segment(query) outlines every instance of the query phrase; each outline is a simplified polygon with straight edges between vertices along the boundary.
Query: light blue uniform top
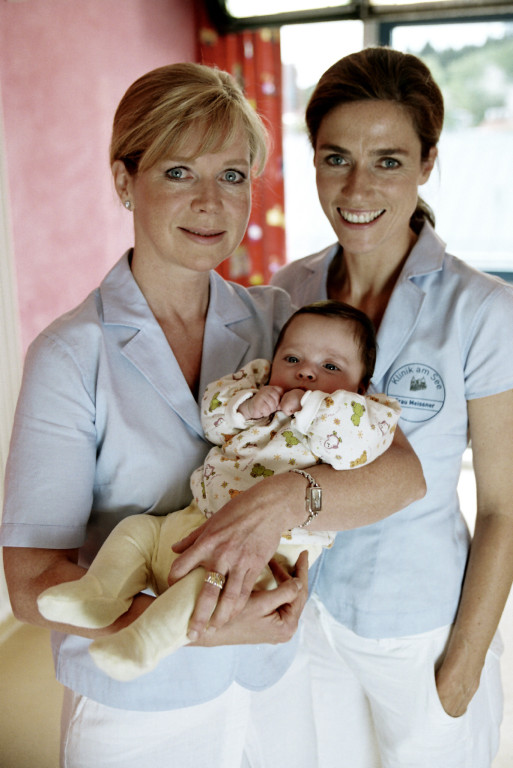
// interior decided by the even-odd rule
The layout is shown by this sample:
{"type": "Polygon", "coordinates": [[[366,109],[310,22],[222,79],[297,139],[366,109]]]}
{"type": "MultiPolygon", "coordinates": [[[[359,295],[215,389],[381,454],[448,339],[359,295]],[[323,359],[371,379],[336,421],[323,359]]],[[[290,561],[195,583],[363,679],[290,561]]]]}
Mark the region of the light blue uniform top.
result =
{"type": "MultiPolygon", "coordinates": [[[[117,521],[129,514],[144,512],[164,513],[187,506],[191,498],[189,475],[204,459],[210,447],[203,437],[198,407],[162,331],[131,274],[127,253],[114,267],[101,284],[79,307],[57,320],[35,340],[28,351],[7,470],[4,512],[0,544],[7,546],[80,549],[80,562],[87,565],[117,521]]],[[[53,634],[53,647],[58,679],[71,689],[113,707],[151,711],[176,708],[208,701],[224,691],[234,680],[251,689],[265,688],[277,680],[292,662],[296,641],[283,645],[230,646],[215,648],[183,648],[160,663],[156,670],[130,683],[115,682],[97,669],[87,651],[89,641],[74,635],[53,634]]],[[[210,301],[205,330],[199,397],[209,382],[238,369],[256,357],[270,358],[278,331],[292,311],[288,295],[272,287],[249,290],[225,281],[212,271],[210,281],[210,301]]]]}
{"type": "MultiPolygon", "coordinates": [[[[467,400],[493,395],[513,388],[513,361],[511,334],[513,327],[513,290],[509,285],[477,271],[445,252],[445,245],[426,223],[398,279],[378,333],[378,354],[372,389],[397,397],[403,409],[400,424],[421,461],[428,488],[426,497],[379,523],[338,534],[333,548],[325,553],[314,589],[335,618],[358,634],[373,638],[402,636],[424,632],[451,623],[455,618],[469,546],[469,532],[458,507],[457,486],[462,454],[467,446],[467,400]]],[[[300,305],[327,298],[326,282],[328,267],[340,246],[336,245],[288,265],[278,272],[272,282],[288,290],[294,303],[300,305]]]]}

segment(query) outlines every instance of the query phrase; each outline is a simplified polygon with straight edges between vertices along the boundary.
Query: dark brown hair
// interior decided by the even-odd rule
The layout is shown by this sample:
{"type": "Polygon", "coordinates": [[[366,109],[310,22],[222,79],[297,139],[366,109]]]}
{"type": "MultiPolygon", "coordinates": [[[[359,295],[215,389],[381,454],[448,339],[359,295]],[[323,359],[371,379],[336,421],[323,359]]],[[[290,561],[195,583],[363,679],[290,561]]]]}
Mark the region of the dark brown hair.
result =
{"type": "MultiPolygon", "coordinates": [[[[395,102],[405,108],[410,116],[421,144],[421,159],[426,160],[430,150],[437,145],[443,125],[444,107],[442,94],[429,69],[418,57],[385,47],[370,47],[342,58],[328,69],[321,77],[311,97],[306,110],[306,122],[310,140],[315,152],[318,133],[323,120],[331,110],[343,104],[368,100],[378,100],[395,102]]],[[[418,198],[417,208],[412,217],[411,226],[417,232],[426,218],[434,225],[434,214],[422,199],[418,198]]]]}
{"type": "Polygon", "coordinates": [[[282,342],[287,329],[296,317],[307,314],[334,318],[351,324],[353,329],[355,341],[357,342],[364,368],[364,373],[361,380],[361,386],[366,390],[373,375],[376,360],[377,346],[375,328],[369,317],[362,311],[346,303],[333,300],[325,300],[306,305],[297,310],[287,321],[281,330],[274,349],[274,355],[282,342]]]}

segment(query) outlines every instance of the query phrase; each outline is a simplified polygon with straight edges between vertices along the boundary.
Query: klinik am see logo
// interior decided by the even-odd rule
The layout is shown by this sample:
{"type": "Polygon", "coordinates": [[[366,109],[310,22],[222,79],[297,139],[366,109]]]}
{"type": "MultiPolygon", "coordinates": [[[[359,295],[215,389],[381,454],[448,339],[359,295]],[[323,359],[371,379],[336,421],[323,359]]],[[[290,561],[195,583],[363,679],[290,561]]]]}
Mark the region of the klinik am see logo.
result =
{"type": "Polygon", "coordinates": [[[436,416],[443,407],[445,400],[445,386],[439,373],[433,368],[427,365],[419,363],[411,363],[398,368],[389,379],[387,390],[388,395],[396,398],[401,406],[403,419],[412,422],[424,422],[436,416]]]}

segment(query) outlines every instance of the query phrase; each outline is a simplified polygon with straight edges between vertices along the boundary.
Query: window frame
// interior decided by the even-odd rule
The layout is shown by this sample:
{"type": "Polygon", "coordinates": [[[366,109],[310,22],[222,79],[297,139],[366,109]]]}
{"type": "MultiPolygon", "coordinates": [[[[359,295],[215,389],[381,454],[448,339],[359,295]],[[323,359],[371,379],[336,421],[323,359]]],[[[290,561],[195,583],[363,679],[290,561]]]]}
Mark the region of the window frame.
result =
{"type": "Polygon", "coordinates": [[[322,8],[305,11],[292,11],[269,15],[261,15],[244,18],[231,16],[226,7],[226,0],[204,0],[205,7],[214,26],[222,33],[235,32],[263,27],[277,27],[290,24],[329,21],[356,20],[379,23],[380,35],[398,24],[456,22],[470,19],[481,21],[513,16],[513,3],[508,0],[438,0],[434,2],[424,2],[420,0],[414,4],[402,6],[396,5],[372,6],[372,0],[352,0],[347,4],[329,8],[322,8]]]}
{"type": "Polygon", "coordinates": [[[422,18],[407,19],[403,18],[391,21],[381,21],[378,28],[378,45],[390,45],[393,31],[396,27],[413,26],[438,25],[443,24],[474,23],[491,23],[495,21],[513,22],[513,3],[510,3],[510,8],[509,12],[500,13],[482,14],[455,17],[451,15],[433,16],[428,19],[422,18]]]}

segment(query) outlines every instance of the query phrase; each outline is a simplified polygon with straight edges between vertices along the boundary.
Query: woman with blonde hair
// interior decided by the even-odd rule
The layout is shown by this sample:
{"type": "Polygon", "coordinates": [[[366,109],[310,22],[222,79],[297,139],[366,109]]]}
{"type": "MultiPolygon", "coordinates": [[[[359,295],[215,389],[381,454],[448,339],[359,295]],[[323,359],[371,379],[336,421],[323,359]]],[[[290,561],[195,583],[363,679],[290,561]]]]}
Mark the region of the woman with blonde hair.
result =
{"type": "MultiPolygon", "coordinates": [[[[265,161],[266,137],[261,122],[230,75],[195,63],[168,65],[143,75],[129,88],[116,111],[111,144],[111,165],[117,195],[133,217],[134,245],[79,307],[55,321],[33,342],[28,352],[9,458],[1,539],[7,580],[14,613],[20,620],[50,627],[58,679],[65,685],[60,764],[65,768],[116,765],[238,768],[254,740],[266,766],[281,755],[272,728],[259,730],[252,723],[257,691],[268,688],[289,693],[289,727],[300,721],[296,763],[310,760],[308,679],[294,658],[298,640],[292,640],[307,593],[306,557],[299,558],[295,577],[274,568],[280,586],[271,592],[250,594],[254,581],[275,550],[281,532],[304,520],[305,481],[298,475],[269,480],[229,502],[202,531],[215,550],[201,559],[210,576],[205,582],[188,636],[197,642],[162,661],[155,670],[129,683],[119,683],[97,670],[87,650],[91,639],[129,625],[155,598],[139,593],[126,614],[104,630],[85,630],[44,620],[37,610],[37,595],[52,585],[79,578],[119,519],[140,512],[163,515],[190,502],[189,475],[204,459],[210,447],[202,433],[198,403],[208,382],[237,370],[253,358],[270,358],[278,331],[293,310],[285,292],[274,288],[246,289],[223,280],[214,270],[239,246],[249,220],[252,178],[265,161]]],[[[365,521],[388,515],[422,493],[424,483],[418,462],[404,437],[397,435],[384,468],[407,461],[413,478],[393,486],[385,502],[361,514],[365,521]]],[[[350,527],[358,518],[358,491],[347,490],[347,511],[337,511],[326,489],[324,527],[350,527]]]]}

